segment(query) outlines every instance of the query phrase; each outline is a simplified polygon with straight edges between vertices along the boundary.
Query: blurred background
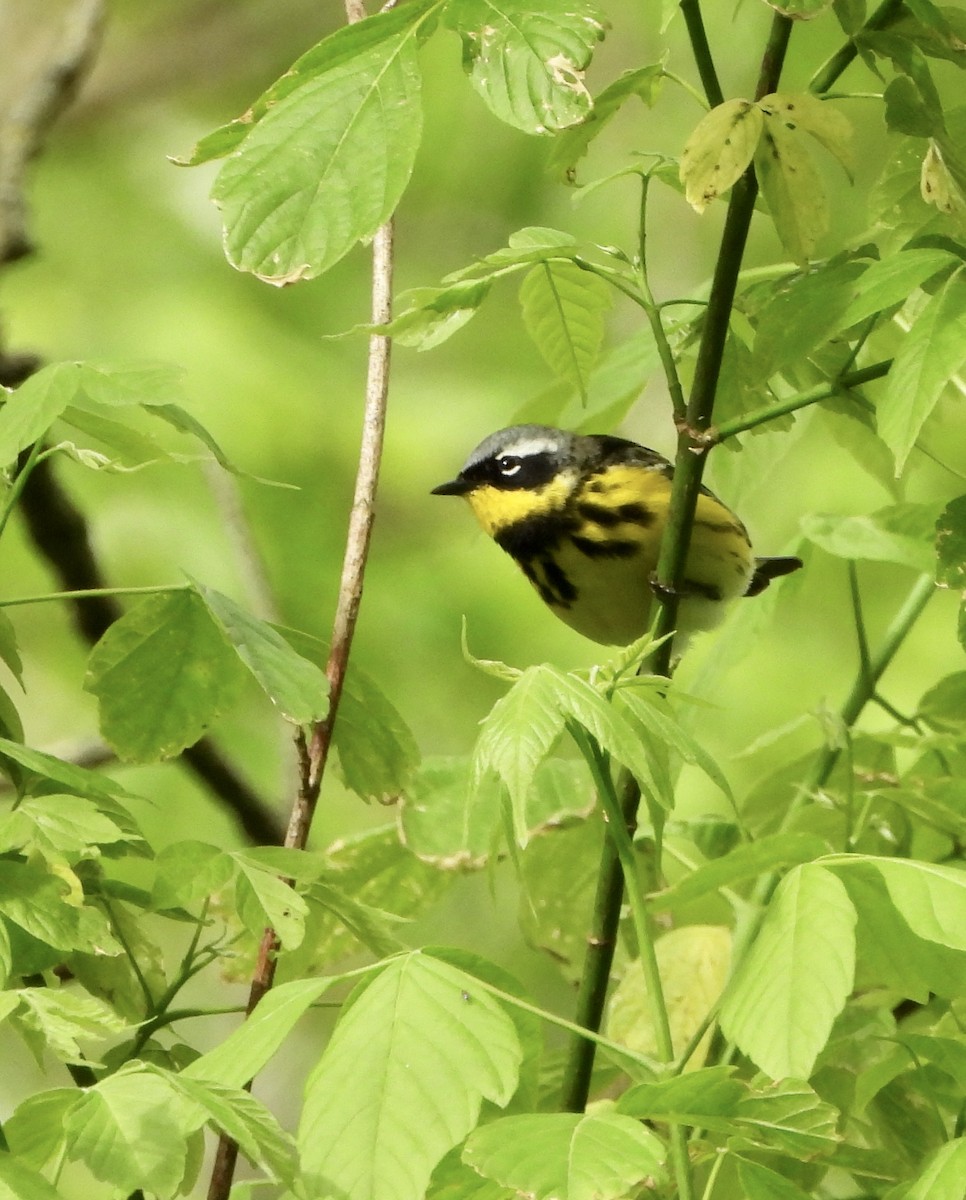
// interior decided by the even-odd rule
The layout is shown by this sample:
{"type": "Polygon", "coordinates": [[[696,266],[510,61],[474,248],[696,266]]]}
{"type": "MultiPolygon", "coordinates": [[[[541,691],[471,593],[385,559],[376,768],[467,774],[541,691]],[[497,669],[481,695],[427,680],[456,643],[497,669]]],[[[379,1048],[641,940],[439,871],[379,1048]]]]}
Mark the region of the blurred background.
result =
{"type": "MultiPolygon", "coordinates": [[[[5,349],[55,359],[163,360],[184,366],[191,410],[245,473],[295,486],[284,490],[241,477],[241,501],[282,622],[327,639],[333,613],[358,445],[365,373],[366,338],[335,336],[368,319],[368,252],[360,247],[321,280],[279,290],[233,271],[222,255],[219,216],[207,195],[218,164],[188,170],[171,164],[203,135],[237,115],[300,54],[344,21],[337,0],[116,0],[109,7],[102,48],[77,100],[52,129],[29,175],[29,227],[37,252],[0,272],[0,326],[5,349]]],[[[375,678],[411,726],[424,754],[465,754],[502,686],[465,663],[459,645],[463,616],[473,654],[522,666],[547,659],[565,667],[588,665],[601,653],[548,615],[510,561],[478,530],[465,506],[428,495],[433,486],[453,476],[473,446],[554,385],[548,369],[521,326],[513,281],[495,292],[467,327],[431,354],[395,349],[388,429],[373,546],[353,659],[375,678]]],[[[425,134],[414,177],[397,216],[397,289],[427,285],[502,245],[522,225],[547,225],[634,253],[639,189],[631,177],[597,188],[583,198],[543,169],[550,144],[499,125],[464,80],[457,35],[440,29],[425,48],[425,134]]],[[[820,737],[816,721],[748,757],[735,757],[765,734],[802,714],[840,706],[857,665],[845,563],[816,554],[777,606],[766,596],[736,618],[759,625],[728,650],[729,629],[703,640],[683,669],[684,686],[703,695],[700,734],[741,791],[820,737]]],[[[64,460],[57,474],[88,516],[96,552],[115,586],[177,583],[185,572],[255,608],[235,537],[206,472],[195,466],[156,466],[131,474],[96,473],[64,460]]],[[[740,511],[761,553],[786,553],[807,513],[866,513],[898,498],[932,499],[964,490],[947,471],[914,452],[906,480],[890,489],[837,441],[833,425],[813,410],[786,430],[747,439],[744,454],[712,454],[708,482],[740,511]]],[[[12,610],[26,663],[27,694],[21,705],[30,744],[57,751],[97,735],[94,700],[81,690],[87,653],[60,608],[47,604],[12,610]]],[[[549,963],[527,950],[514,926],[516,895],[511,872],[465,879],[404,937],[469,945],[520,973],[542,1001],[568,1006],[566,989],[549,963]]],[[[673,190],[654,184],[650,231],[651,282],[657,297],[681,296],[708,279],[724,206],[697,217],[673,190]]],[[[124,770],[124,781],[149,799],[138,816],[156,847],[183,837],[240,845],[238,828],[183,770],[164,766],[124,770]]],[[[668,83],[655,109],[629,102],[580,167],[582,183],[616,170],[640,149],[677,153],[702,110],[683,90],[668,83]]],[[[290,739],[254,690],[213,736],[280,814],[287,816],[294,772],[290,739]]],[[[833,226],[822,252],[835,253],[865,230],[867,193],[891,146],[876,104],[849,98],[841,106],[856,125],[856,181],[851,190],[836,165],[823,161],[833,198],[833,226]]],[[[955,597],[938,595],[887,678],[887,695],[902,710],[956,663],[955,597]]],[[[63,0],[0,0],[0,103],[10,108],[46,38],[55,38],[71,6],[63,0]]],[[[750,95],[771,10],[758,0],[705,6],[726,95],[750,95]]],[[[664,42],[650,4],[604,0],[613,29],[598,51],[586,82],[595,93],[623,70],[658,60],[664,42]]],[[[392,811],[362,805],[329,774],[313,835],[315,847],[394,818],[392,811]]],[[[866,562],[859,571],[873,644],[915,578],[906,568],[866,562]]],[[[797,25],[784,86],[799,90],[842,37],[833,19],[797,25]]],[[[4,541],[4,596],[44,593],[52,582],[19,528],[12,527],[4,541]]],[[[665,389],[654,381],[620,430],[668,454],[674,441],[665,389]]],[[[951,404],[931,427],[950,465],[966,470],[966,452],[951,404]]],[[[774,232],[763,216],[754,227],[748,266],[782,260],[774,232]]],[[[669,69],[696,80],[679,22],[671,31],[669,69]]],[[[641,314],[618,302],[609,339],[614,343],[639,326],[641,314]]],[[[683,801],[699,811],[711,801],[697,779],[683,801]]],[[[872,85],[856,68],[855,91],[872,85]]],[[[943,88],[956,78],[937,66],[943,88]]]]}

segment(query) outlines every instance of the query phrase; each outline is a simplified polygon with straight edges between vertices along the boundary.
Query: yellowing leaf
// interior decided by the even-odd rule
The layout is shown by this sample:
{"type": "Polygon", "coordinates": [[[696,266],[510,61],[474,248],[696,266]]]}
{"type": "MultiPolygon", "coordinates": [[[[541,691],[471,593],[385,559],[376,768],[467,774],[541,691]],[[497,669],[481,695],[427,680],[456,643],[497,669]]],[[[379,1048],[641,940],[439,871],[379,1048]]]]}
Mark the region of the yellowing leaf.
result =
{"type": "Polygon", "coordinates": [[[763,98],[759,103],[762,110],[767,116],[779,118],[789,132],[803,130],[809,133],[833,155],[851,177],[853,162],[852,137],[852,124],[840,111],[811,93],[774,93],[763,98]]]}
{"type": "Polygon", "coordinates": [[[828,205],[823,183],[804,145],[801,131],[787,126],[780,113],[765,113],[762,135],[755,154],[755,165],[762,192],[782,243],[789,254],[796,262],[804,263],[809,260],[819,239],[828,229],[828,205]]]}
{"type": "Polygon", "coordinates": [[[681,159],[680,176],[688,203],[700,213],[715,199],[733,185],[750,163],[758,145],[764,123],[763,113],[758,106],[747,100],[735,99],[715,107],[700,122],[687,141],[681,159]]]}
{"type": "MultiPolygon", "coordinates": [[[[694,925],[672,930],[658,940],[656,950],[675,1052],[680,1053],[695,1034],[722,993],[728,976],[731,952],[731,933],[726,927],[694,925]]],[[[638,959],[629,965],[610,1002],[607,1028],[608,1036],[637,1051],[656,1058],[657,1048],[646,984],[638,959]]],[[[686,1070],[695,1070],[703,1065],[711,1034],[709,1030],[688,1062],[686,1070]]]]}
{"type": "Polygon", "coordinates": [[[923,160],[920,181],[921,194],[924,201],[935,206],[940,212],[949,214],[966,212],[966,198],[948,168],[941,147],[934,139],[930,139],[928,149],[923,160]]]}

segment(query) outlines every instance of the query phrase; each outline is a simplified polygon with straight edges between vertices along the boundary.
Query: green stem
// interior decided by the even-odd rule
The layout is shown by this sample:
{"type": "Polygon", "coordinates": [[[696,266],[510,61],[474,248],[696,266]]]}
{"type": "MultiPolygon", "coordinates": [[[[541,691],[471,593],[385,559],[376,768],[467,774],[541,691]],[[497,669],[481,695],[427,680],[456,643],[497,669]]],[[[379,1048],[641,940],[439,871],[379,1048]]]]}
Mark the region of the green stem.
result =
{"type": "MultiPolygon", "coordinates": [[[[932,575],[922,575],[916,582],[886,632],[878,652],[870,659],[866,673],[860,670],[840,713],[842,722],[849,730],[854,726],[865,707],[873,698],[883,675],[936,590],[936,585],[932,575]]],[[[826,784],[838,760],[841,750],[835,747],[827,747],[818,760],[811,776],[801,793],[797,804],[789,805],[781,827],[786,830],[797,810],[810,793],[826,784]]]]}
{"type": "Polygon", "coordinates": [[[190,590],[191,584],[181,584],[177,585],[140,586],[109,588],[82,589],[0,600],[0,608],[56,601],[82,599],[93,597],[162,594],[190,590]]]}
{"type": "MultiPolygon", "coordinates": [[[[608,838],[614,843],[631,911],[637,944],[638,958],[644,979],[658,1054],[661,1061],[668,1064],[674,1061],[674,1050],[669,1018],[656,952],[656,938],[652,920],[644,899],[646,891],[622,807],[616,793],[608,759],[594,739],[580,726],[568,724],[569,730],[591,771],[606,814],[608,838]]],[[[693,1200],[694,1195],[685,1127],[674,1123],[669,1132],[670,1148],[680,1200],[693,1200]]]]}
{"type": "Polygon", "coordinates": [[[660,307],[655,302],[649,283],[647,265],[647,201],[650,179],[650,174],[644,174],[642,178],[641,195],[639,210],[639,284],[644,302],[643,306],[653,335],[667,383],[675,421],[683,420],[686,409],[686,403],[675,360],[662,320],[660,307]]]}
{"type": "Polygon", "coordinates": [[[724,102],[724,97],[714,64],[700,7],[699,0],[681,0],[680,8],[687,30],[693,55],[709,106],[712,108],[724,102]]]}
{"type": "MultiPolygon", "coordinates": [[[[663,637],[675,630],[677,619],[677,597],[682,588],[688,547],[705,462],[705,437],[710,426],[737,283],[758,192],[758,184],[753,169],[749,168],[732,189],[710,292],[708,308],[684,425],[680,428],[668,520],[662,539],[656,577],[665,596],[657,624],[657,637],[663,637]]],[[[755,93],[757,99],[776,90],[793,23],[777,11],[773,18],[755,93]]],[[[673,651],[670,639],[657,650],[654,667],[655,673],[670,674],[673,651]]]]}
{"type": "Polygon", "coordinates": [[[706,98],[690,83],[682,77],[666,69],[662,71],[662,75],[669,80],[675,83],[690,95],[699,104],[701,108],[707,111],[710,106],[706,98]]]}
{"type": "MultiPolygon", "coordinates": [[[[854,727],[867,704],[874,699],[882,677],[936,590],[935,580],[929,575],[922,575],[916,581],[886,632],[877,653],[870,657],[867,667],[858,671],[851,690],[840,710],[840,721],[848,731],[854,727]]],[[[786,831],[809,798],[827,783],[841,755],[841,747],[827,745],[817,756],[810,773],[791,799],[784,812],[779,832],[786,831]]],[[[766,905],[778,882],[779,874],[772,872],[760,879],[749,902],[758,909],[757,915],[751,914],[733,948],[733,969],[737,967],[760,927],[766,905]]]]}
{"type": "Polygon", "coordinates": [[[19,468],[10,488],[6,501],[0,514],[0,537],[5,530],[15,506],[21,495],[29,479],[31,472],[43,456],[43,440],[34,442],[25,461],[19,468]]]}
{"type": "MultiPolygon", "coordinates": [[[[814,74],[808,86],[810,91],[821,94],[827,92],[857,56],[858,52],[854,35],[825,62],[814,74]]],[[[880,30],[899,17],[901,12],[903,0],[885,0],[866,22],[859,32],[880,30]]]]}
{"type": "Polygon", "coordinates": [[[837,394],[886,376],[891,368],[893,360],[888,359],[846,374],[784,399],[759,408],[708,430],[707,439],[712,444],[717,444],[729,438],[774,419],[828,399],[837,394]]]}
{"type": "Polygon", "coordinates": [[[857,569],[854,560],[849,560],[848,565],[848,572],[850,592],[850,597],[856,634],[860,676],[867,681],[871,673],[871,660],[859,586],[857,569]]]}

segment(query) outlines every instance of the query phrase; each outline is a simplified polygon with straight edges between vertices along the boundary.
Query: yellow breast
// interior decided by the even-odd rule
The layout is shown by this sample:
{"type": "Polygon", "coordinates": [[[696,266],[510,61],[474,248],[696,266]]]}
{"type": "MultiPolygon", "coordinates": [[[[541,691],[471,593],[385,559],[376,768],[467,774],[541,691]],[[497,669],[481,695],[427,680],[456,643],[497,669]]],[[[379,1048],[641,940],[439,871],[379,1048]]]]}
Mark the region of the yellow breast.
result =
{"type": "MultiPolygon", "coordinates": [[[[537,592],[559,618],[582,635],[602,644],[624,645],[646,633],[652,620],[654,597],[652,587],[669,506],[671,481],[663,471],[634,463],[616,463],[580,480],[574,472],[563,472],[539,489],[503,490],[486,484],[466,496],[483,529],[514,557],[537,592]]],[[[739,520],[713,496],[703,493],[699,498],[686,569],[685,594],[680,605],[679,629],[708,628],[719,621],[726,601],[745,592],[755,564],[748,538],[739,520]]]]}

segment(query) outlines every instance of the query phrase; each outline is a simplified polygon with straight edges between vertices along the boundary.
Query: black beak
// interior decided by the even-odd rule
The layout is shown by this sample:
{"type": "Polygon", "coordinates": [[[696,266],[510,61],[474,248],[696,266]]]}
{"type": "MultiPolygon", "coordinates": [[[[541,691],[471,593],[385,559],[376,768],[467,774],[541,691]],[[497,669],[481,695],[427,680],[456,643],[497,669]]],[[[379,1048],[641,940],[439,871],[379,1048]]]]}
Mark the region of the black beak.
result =
{"type": "Polygon", "coordinates": [[[473,483],[459,476],[458,478],[440,485],[432,489],[430,494],[439,495],[464,495],[473,489],[473,483]]]}

